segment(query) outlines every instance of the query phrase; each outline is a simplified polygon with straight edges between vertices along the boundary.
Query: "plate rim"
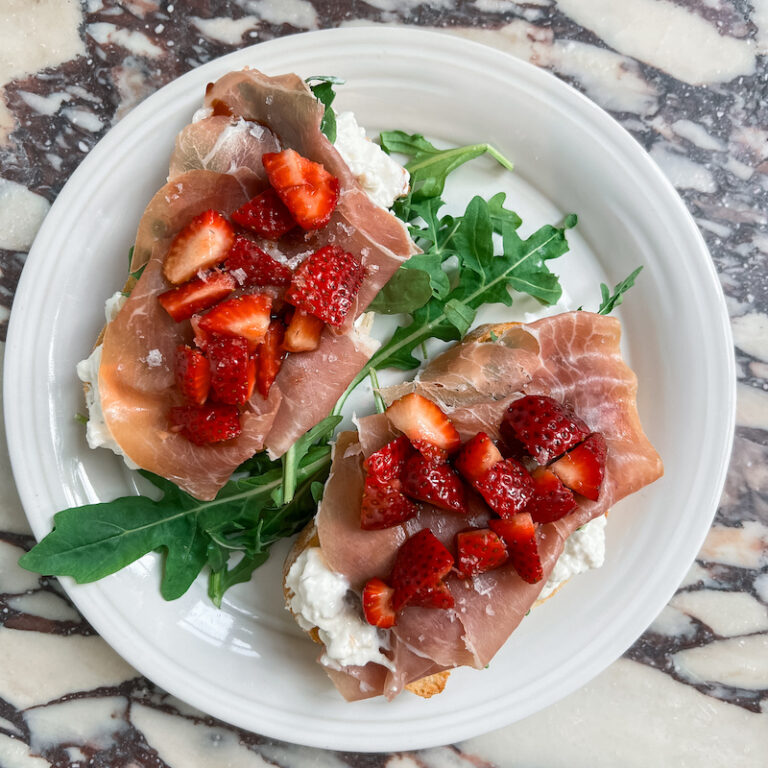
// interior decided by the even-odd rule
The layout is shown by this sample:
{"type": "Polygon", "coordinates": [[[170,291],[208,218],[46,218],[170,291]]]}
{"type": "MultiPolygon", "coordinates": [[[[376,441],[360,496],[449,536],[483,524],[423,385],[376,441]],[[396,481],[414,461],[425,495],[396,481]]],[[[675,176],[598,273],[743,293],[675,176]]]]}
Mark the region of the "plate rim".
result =
{"type": "MultiPolygon", "coordinates": [[[[677,192],[652,159],[617,121],[588,98],[550,73],[507,53],[483,44],[443,33],[415,28],[366,25],[347,28],[314,31],[275,39],[236,50],[182,75],[147,98],[111,129],[86,156],[59,193],[34,242],[27,260],[34,267],[41,260],[45,239],[53,228],[60,211],[65,211],[79,179],[87,176],[109,147],[141,120],[141,115],[163,99],[170,88],[197,87],[209,72],[225,69],[227,61],[244,58],[257,49],[260,57],[270,49],[292,48],[308,38],[325,39],[332,45],[341,38],[358,39],[374,35],[376,45],[396,44],[406,38],[442,45],[466,49],[467,55],[486,58],[510,69],[520,67],[528,77],[568,94],[588,116],[606,125],[621,142],[631,141],[634,145],[633,156],[666,192],[683,216],[688,237],[696,244],[702,263],[697,265],[709,280],[719,298],[718,313],[723,333],[720,342],[728,350],[726,382],[730,406],[725,428],[728,443],[721,452],[713,487],[717,489],[712,511],[714,516],[729,464],[735,426],[736,400],[736,375],[730,321],[716,270],[701,233],[677,192]]],[[[35,506],[34,493],[25,482],[18,484],[18,478],[23,477],[22,460],[17,449],[21,415],[10,409],[15,381],[6,374],[4,382],[4,407],[11,464],[25,511],[35,506]]],[[[304,731],[299,734],[289,726],[259,729],[260,734],[314,747],[374,751],[382,748],[352,739],[332,740],[304,731]]],[[[577,689],[619,657],[639,634],[633,630],[633,636],[622,648],[570,678],[568,685],[555,696],[538,696],[544,701],[532,711],[537,711],[577,689]]],[[[236,726],[250,730],[253,726],[245,719],[209,709],[209,694],[203,691],[193,699],[169,689],[175,686],[164,683],[165,676],[153,671],[146,675],[162,687],[198,707],[236,726]]],[[[399,732],[389,749],[410,749],[434,746],[445,743],[438,725],[427,738],[399,732]]],[[[93,585],[77,585],[70,579],[61,579],[67,593],[85,615],[91,612],[93,585]]],[[[11,312],[5,353],[6,363],[20,353],[16,340],[21,332],[21,314],[11,312]]],[[[460,725],[452,724],[452,740],[463,739],[510,722],[504,719],[481,728],[462,729],[460,725]]],[[[32,288],[32,269],[24,268],[16,294],[21,307],[32,288]]],[[[659,600],[659,610],[667,603],[690,566],[691,560],[686,558],[684,566],[678,567],[679,577],[669,590],[663,603],[659,600]]],[[[50,529],[50,521],[27,518],[38,539],[50,529]]],[[[108,643],[126,659],[126,643],[115,642],[112,636],[108,643]]],[[[700,539],[695,544],[697,553],[711,525],[710,517],[706,527],[702,527],[700,539]]],[[[143,664],[132,657],[130,663],[141,672],[143,664]]],[[[100,623],[86,616],[94,626],[100,623]]]]}

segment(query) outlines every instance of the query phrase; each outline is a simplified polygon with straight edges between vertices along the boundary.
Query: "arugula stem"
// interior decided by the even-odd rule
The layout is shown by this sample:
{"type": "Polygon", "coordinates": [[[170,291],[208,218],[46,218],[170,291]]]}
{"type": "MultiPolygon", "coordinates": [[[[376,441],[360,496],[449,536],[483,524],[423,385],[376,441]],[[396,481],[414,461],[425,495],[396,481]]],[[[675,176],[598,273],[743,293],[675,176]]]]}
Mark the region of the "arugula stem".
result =
{"type": "Polygon", "coordinates": [[[377,375],[377,372],[375,368],[371,368],[369,372],[369,377],[371,381],[375,406],[377,413],[384,413],[386,409],[386,406],[382,397],[379,391],[380,385],[377,375]]]}
{"type": "Polygon", "coordinates": [[[296,489],[297,476],[295,443],[283,454],[282,461],[283,468],[282,479],[282,505],[288,505],[293,499],[296,489]]]}

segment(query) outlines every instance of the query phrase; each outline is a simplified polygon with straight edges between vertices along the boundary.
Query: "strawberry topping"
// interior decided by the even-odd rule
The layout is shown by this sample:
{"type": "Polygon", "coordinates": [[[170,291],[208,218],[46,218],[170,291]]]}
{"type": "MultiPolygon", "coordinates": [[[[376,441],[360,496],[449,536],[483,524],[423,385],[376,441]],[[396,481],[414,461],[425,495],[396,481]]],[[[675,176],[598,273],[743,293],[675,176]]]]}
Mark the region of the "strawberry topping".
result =
{"type": "Polygon", "coordinates": [[[286,332],[283,343],[284,349],[289,352],[299,352],[312,351],[318,347],[325,324],[322,320],[297,308],[292,314],[286,332]]]}
{"type": "Polygon", "coordinates": [[[286,301],[334,326],[342,325],[362,284],[365,273],[365,269],[358,259],[338,246],[326,245],[308,257],[296,269],[286,296],[286,301]]]}
{"type": "Polygon", "coordinates": [[[158,296],[158,300],[168,314],[177,322],[189,319],[195,314],[209,308],[230,294],[236,288],[236,283],[233,277],[229,274],[217,271],[213,271],[203,276],[196,278],[163,293],[158,296]]]}
{"type": "Polygon", "coordinates": [[[543,579],[543,571],[538,551],[536,532],[536,527],[529,513],[520,513],[508,519],[501,520],[493,519],[489,521],[490,528],[499,535],[506,545],[509,555],[509,560],[522,579],[529,583],[535,583],[543,579]]]}
{"type": "Polygon", "coordinates": [[[382,483],[399,481],[407,459],[413,452],[407,437],[401,436],[387,444],[378,451],[370,455],[364,462],[364,467],[370,476],[382,483]]]}
{"type": "Polygon", "coordinates": [[[258,362],[256,377],[256,388],[260,395],[266,399],[281,367],[286,354],[283,348],[283,341],[285,333],[285,327],[281,319],[277,318],[271,321],[263,340],[259,345],[257,352],[258,362]]]}
{"type": "Polygon", "coordinates": [[[231,225],[223,215],[214,210],[210,209],[197,216],[178,233],[172,242],[164,262],[163,271],[166,278],[173,284],[184,283],[201,271],[207,269],[224,260],[234,241],[234,231],[231,225]]]}
{"type": "Polygon", "coordinates": [[[542,465],[547,464],[581,442],[589,435],[590,431],[586,424],[566,406],[550,397],[529,395],[515,401],[509,406],[501,426],[502,435],[509,446],[513,448],[516,440],[522,444],[529,455],[542,465]]]}
{"type": "Polygon", "coordinates": [[[502,460],[502,456],[499,450],[490,438],[485,432],[480,432],[465,443],[456,457],[454,465],[461,475],[467,480],[473,484],[484,476],[498,461],[502,460]]]}
{"type": "Polygon", "coordinates": [[[410,393],[393,402],[386,410],[387,417],[392,425],[407,436],[417,449],[429,455],[433,446],[450,454],[459,447],[461,442],[459,434],[449,419],[435,403],[416,393],[410,393]]]}
{"type": "Polygon", "coordinates": [[[503,541],[492,529],[473,529],[456,534],[457,565],[460,578],[467,578],[473,575],[497,568],[507,561],[507,550],[503,541]]]}
{"type": "Polygon", "coordinates": [[[415,516],[419,508],[399,490],[392,485],[381,482],[372,476],[368,476],[365,481],[361,507],[361,528],[365,530],[379,530],[398,525],[415,516]]]}
{"type": "Polygon", "coordinates": [[[211,386],[215,398],[222,403],[234,405],[243,405],[249,398],[252,387],[252,366],[249,362],[248,347],[245,338],[236,337],[214,336],[209,340],[206,350],[210,362],[211,386]]]}
{"type": "Polygon", "coordinates": [[[530,513],[534,522],[539,523],[547,523],[557,521],[575,509],[577,505],[573,494],[560,480],[553,472],[546,468],[539,467],[532,472],[533,488],[533,496],[524,510],[530,513]]]}
{"type": "Polygon", "coordinates": [[[395,591],[392,600],[392,606],[396,612],[409,602],[418,591],[425,588],[437,586],[440,580],[448,574],[454,563],[453,556],[429,529],[422,529],[405,541],[398,551],[391,573],[390,582],[395,591]]]}
{"type": "Polygon", "coordinates": [[[328,223],[338,201],[340,187],[338,179],[330,174],[323,166],[302,156],[294,150],[290,149],[277,153],[264,153],[262,161],[270,183],[297,223],[303,228],[309,230],[320,229],[328,223]]]}
{"type": "Polygon", "coordinates": [[[591,433],[583,443],[570,451],[564,456],[552,464],[551,468],[565,486],[593,501],[598,499],[601,485],[603,480],[607,453],[606,441],[600,433],[591,433]]]}
{"type": "Polygon", "coordinates": [[[237,235],[224,266],[237,280],[240,285],[247,286],[286,285],[290,284],[292,273],[290,269],[273,258],[259,247],[255,242],[241,235],[237,235]]]}
{"type": "Polygon", "coordinates": [[[220,335],[242,337],[253,342],[260,342],[265,335],[269,326],[272,298],[265,294],[247,294],[242,296],[229,299],[220,303],[208,312],[199,322],[199,327],[209,333],[214,333],[220,335]]]}
{"type": "Polygon", "coordinates": [[[474,484],[485,500],[489,507],[501,517],[508,518],[523,510],[533,496],[533,483],[525,467],[513,458],[500,460],[478,480],[474,484]]]}
{"type": "Polygon", "coordinates": [[[179,431],[185,438],[198,445],[202,445],[221,442],[235,438],[241,433],[239,411],[235,406],[229,405],[208,404],[206,405],[189,405],[172,408],[170,414],[171,431],[179,431]]]}
{"type": "Polygon", "coordinates": [[[210,387],[210,367],[207,358],[198,350],[181,344],[176,351],[174,372],[177,386],[185,401],[192,404],[202,405],[206,402],[210,387]]]}
{"type": "Polygon", "coordinates": [[[390,587],[382,580],[378,578],[372,578],[365,584],[362,594],[362,602],[365,619],[369,624],[382,628],[389,628],[395,625],[396,615],[391,602],[394,589],[390,587]]]}
{"type": "Polygon", "coordinates": [[[454,607],[455,601],[445,582],[440,581],[418,589],[410,599],[408,604],[412,606],[440,609],[448,609],[454,607]]]}
{"type": "Polygon", "coordinates": [[[441,509],[463,513],[467,512],[464,488],[459,477],[448,464],[435,464],[419,453],[415,453],[407,459],[403,470],[402,481],[403,492],[412,498],[427,502],[441,509]]]}
{"type": "Polygon", "coordinates": [[[296,222],[288,209],[281,200],[276,190],[270,187],[232,213],[231,217],[234,222],[270,240],[277,240],[296,226],[296,222]]]}

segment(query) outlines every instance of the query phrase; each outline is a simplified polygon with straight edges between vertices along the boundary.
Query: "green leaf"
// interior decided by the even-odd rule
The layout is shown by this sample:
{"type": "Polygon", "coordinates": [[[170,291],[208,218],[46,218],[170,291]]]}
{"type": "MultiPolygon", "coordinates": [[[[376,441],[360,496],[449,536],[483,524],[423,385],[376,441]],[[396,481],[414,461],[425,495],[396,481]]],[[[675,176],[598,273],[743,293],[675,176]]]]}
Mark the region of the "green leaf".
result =
{"type": "Polygon", "coordinates": [[[502,192],[493,196],[489,199],[487,204],[493,230],[496,234],[501,234],[505,225],[510,225],[516,229],[522,224],[522,220],[518,214],[504,207],[504,203],[506,199],[506,194],[502,192]]]}
{"type": "Polygon", "coordinates": [[[623,294],[627,292],[634,284],[637,277],[642,269],[641,265],[622,281],[615,286],[613,294],[609,294],[609,290],[607,285],[602,282],[600,287],[602,300],[597,313],[607,315],[623,302],[623,294]]]}
{"type": "Polygon", "coordinates": [[[494,256],[493,231],[488,203],[479,196],[475,196],[470,202],[456,232],[456,245],[462,265],[469,268],[475,273],[481,275],[494,256]]]}
{"type": "Polygon", "coordinates": [[[457,299],[451,299],[444,305],[444,313],[446,318],[458,331],[461,336],[466,335],[475,319],[476,311],[457,299]]]}
{"type": "MultiPolygon", "coordinates": [[[[394,274],[377,295],[368,307],[368,310],[384,314],[410,313],[422,306],[432,297],[433,290],[429,273],[420,269],[403,265],[394,274]]],[[[439,274],[444,274],[438,264],[439,274]]]]}
{"type": "Polygon", "coordinates": [[[320,127],[321,131],[332,144],[336,141],[337,132],[336,117],[335,113],[331,106],[336,96],[333,86],[339,84],[343,84],[345,81],[339,78],[331,76],[313,76],[305,80],[308,84],[318,81],[316,85],[310,85],[310,89],[315,97],[324,105],[324,112],[320,127]]]}

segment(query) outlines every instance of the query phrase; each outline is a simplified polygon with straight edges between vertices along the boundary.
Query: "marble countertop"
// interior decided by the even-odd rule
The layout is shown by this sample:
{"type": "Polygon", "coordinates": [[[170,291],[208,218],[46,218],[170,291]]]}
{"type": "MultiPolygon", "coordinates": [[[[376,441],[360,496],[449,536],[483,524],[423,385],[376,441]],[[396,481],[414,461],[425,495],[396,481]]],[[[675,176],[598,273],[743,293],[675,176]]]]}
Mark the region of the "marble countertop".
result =
{"type": "Polygon", "coordinates": [[[719,766],[768,766],[768,63],[768,0],[432,0],[192,0],[186,3],[149,0],[0,0],[0,333],[3,339],[17,282],[36,231],[68,177],[103,134],[144,97],[191,68],[236,48],[300,31],[369,22],[420,25],[487,43],[553,72],[611,113],[643,145],[680,193],[704,235],[721,280],[732,319],[739,381],[736,439],[726,487],[713,526],[694,565],[669,604],[625,655],[582,689],[524,721],[459,744],[412,753],[359,755],[301,748],[236,729],[193,710],[142,678],[104,643],[76,611],[57,582],[20,569],[15,562],[34,542],[14,489],[4,436],[0,436],[0,464],[5,482],[0,503],[0,764],[1,768],[57,766],[311,766],[483,766],[719,766]]]}

